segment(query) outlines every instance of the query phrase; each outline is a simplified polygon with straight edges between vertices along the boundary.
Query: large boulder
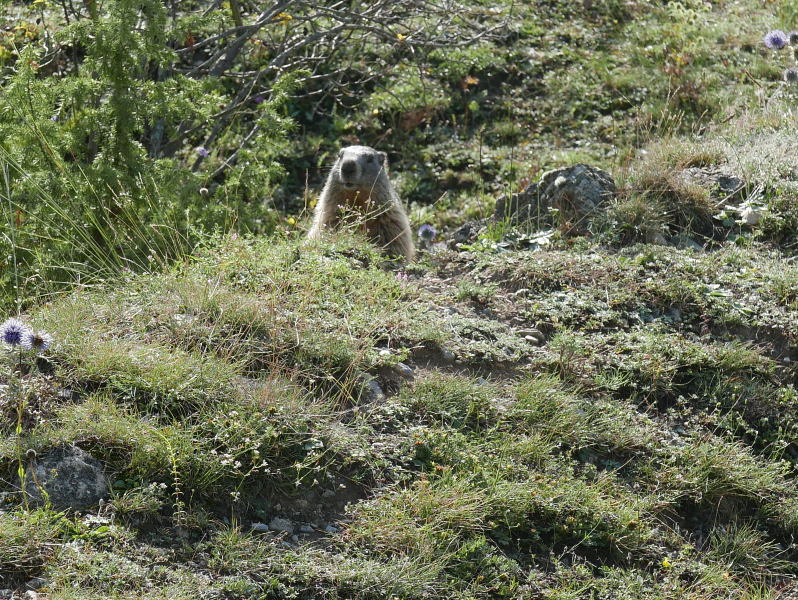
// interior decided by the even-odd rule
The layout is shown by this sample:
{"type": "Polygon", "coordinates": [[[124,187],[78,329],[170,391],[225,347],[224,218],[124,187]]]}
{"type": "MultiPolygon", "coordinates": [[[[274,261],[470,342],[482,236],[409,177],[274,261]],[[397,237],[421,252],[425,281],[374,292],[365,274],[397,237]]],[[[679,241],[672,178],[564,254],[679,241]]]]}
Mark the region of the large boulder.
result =
{"type": "Polygon", "coordinates": [[[600,208],[616,195],[617,191],[616,185],[611,175],[602,169],[584,164],[578,164],[571,166],[552,170],[543,174],[539,182],[531,184],[523,192],[498,198],[494,218],[498,220],[508,219],[514,223],[530,223],[541,229],[555,224],[562,228],[564,232],[578,235],[586,233],[590,222],[600,208]],[[557,223],[553,223],[552,210],[558,211],[557,223]]]}
{"type": "Polygon", "coordinates": [[[88,453],[73,445],[64,445],[56,448],[42,458],[34,459],[27,469],[24,488],[33,503],[43,503],[47,501],[57,510],[69,509],[82,510],[97,505],[100,500],[108,497],[108,485],[101,463],[88,453]]]}

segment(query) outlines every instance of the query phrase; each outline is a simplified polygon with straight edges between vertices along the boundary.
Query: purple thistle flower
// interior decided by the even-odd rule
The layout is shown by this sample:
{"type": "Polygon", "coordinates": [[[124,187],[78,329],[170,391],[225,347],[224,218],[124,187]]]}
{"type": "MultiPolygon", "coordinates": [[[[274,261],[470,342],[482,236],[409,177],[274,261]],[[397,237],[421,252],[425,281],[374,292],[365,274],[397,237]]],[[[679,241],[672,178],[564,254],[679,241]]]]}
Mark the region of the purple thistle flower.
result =
{"type": "Polygon", "coordinates": [[[52,336],[46,332],[29,330],[23,337],[21,344],[23,347],[29,350],[34,350],[38,352],[42,352],[48,349],[52,342],[52,336]]]}
{"type": "Polygon", "coordinates": [[[266,100],[265,99],[262,95],[258,95],[253,98],[253,102],[256,104],[260,104],[264,102],[266,100]]]}
{"type": "Polygon", "coordinates": [[[798,69],[794,68],[787,68],[784,73],[784,80],[788,83],[793,84],[798,82],[798,69]]]}
{"type": "Polygon", "coordinates": [[[50,119],[51,121],[56,122],[58,121],[58,116],[56,115],[54,115],[50,117],[50,119]]]}
{"type": "Polygon", "coordinates": [[[767,33],[764,38],[764,43],[767,48],[779,50],[783,48],[788,42],[787,34],[780,30],[772,30],[767,33]]]}
{"type": "Polygon", "coordinates": [[[203,146],[198,146],[196,149],[197,154],[202,157],[204,158],[209,156],[209,151],[203,146]]]}
{"type": "Polygon", "coordinates": [[[405,286],[409,281],[409,275],[405,272],[401,271],[396,273],[396,280],[403,286],[405,286]]]}
{"type": "Polygon", "coordinates": [[[437,233],[436,229],[431,225],[425,224],[420,227],[418,231],[418,235],[422,240],[430,242],[436,237],[437,233]]]}
{"type": "Polygon", "coordinates": [[[6,344],[12,346],[16,346],[22,344],[25,338],[31,330],[22,322],[15,318],[8,318],[0,327],[0,340],[6,344]]]}

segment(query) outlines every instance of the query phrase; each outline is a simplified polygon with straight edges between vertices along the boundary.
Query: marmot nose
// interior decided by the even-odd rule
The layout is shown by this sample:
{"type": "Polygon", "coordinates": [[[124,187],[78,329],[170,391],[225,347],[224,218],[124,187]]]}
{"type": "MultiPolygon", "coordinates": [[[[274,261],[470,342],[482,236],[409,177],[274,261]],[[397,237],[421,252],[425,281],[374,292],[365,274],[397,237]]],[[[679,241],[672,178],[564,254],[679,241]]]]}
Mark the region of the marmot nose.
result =
{"type": "Polygon", "coordinates": [[[356,162],[351,160],[343,161],[340,168],[342,174],[345,175],[350,176],[355,174],[357,167],[356,162]]]}

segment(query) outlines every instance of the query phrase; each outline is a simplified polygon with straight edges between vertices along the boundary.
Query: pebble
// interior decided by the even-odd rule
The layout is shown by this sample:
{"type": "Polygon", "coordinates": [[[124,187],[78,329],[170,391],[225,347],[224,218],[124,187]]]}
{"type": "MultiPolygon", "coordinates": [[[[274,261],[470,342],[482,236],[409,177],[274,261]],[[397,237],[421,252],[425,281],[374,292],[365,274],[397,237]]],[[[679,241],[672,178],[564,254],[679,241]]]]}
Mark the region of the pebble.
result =
{"type": "Polygon", "coordinates": [[[288,519],[279,517],[275,517],[270,521],[268,526],[270,530],[287,533],[288,535],[293,534],[294,530],[294,526],[292,522],[288,519]]]}
{"type": "Polygon", "coordinates": [[[385,399],[385,395],[380,385],[377,381],[372,379],[366,383],[366,402],[373,402],[380,401],[385,399]]]}
{"type": "Polygon", "coordinates": [[[299,528],[300,533],[308,534],[312,534],[315,531],[313,527],[309,525],[301,525],[299,528]]]}
{"type": "Polygon", "coordinates": [[[26,583],[26,588],[30,590],[37,590],[48,586],[49,582],[48,578],[42,577],[35,577],[31,579],[26,583]]]}
{"type": "Polygon", "coordinates": [[[396,364],[394,368],[397,373],[403,377],[411,380],[414,376],[414,370],[410,367],[404,363],[401,362],[396,364]]]}
{"type": "Polygon", "coordinates": [[[749,226],[753,226],[759,224],[762,215],[762,211],[754,209],[750,207],[746,207],[741,213],[741,218],[744,223],[749,226]]]}
{"type": "Polygon", "coordinates": [[[253,531],[260,532],[266,532],[270,531],[270,529],[268,525],[263,523],[251,523],[251,528],[253,531]]]}
{"type": "Polygon", "coordinates": [[[455,354],[449,350],[445,349],[442,349],[440,353],[441,357],[442,360],[447,363],[451,363],[455,361],[455,354]]]}
{"type": "Polygon", "coordinates": [[[324,529],[325,533],[337,533],[340,529],[336,527],[331,525],[326,525],[324,529]]]}
{"type": "Polygon", "coordinates": [[[529,341],[531,341],[530,338],[535,339],[539,344],[545,340],[545,336],[538,330],[534,328],[525,328],[519,329],[516,333],[520,336],[529,341]]]}

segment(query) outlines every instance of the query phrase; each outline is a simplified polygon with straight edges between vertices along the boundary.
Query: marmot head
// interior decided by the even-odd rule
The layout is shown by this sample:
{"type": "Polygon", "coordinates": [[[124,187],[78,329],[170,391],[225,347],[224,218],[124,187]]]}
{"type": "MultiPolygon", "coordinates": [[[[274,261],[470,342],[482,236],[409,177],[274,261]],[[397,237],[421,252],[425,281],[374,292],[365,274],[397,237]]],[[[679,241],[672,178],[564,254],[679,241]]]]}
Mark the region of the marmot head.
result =
{"type": "Polygon", "coordinates": [[[387,154],[365,146],[349,146],[340,150],[337,161],[333,169],[335,177],[346,189],[367,188],[373,187],[379,176],[384,173],[387,175],[387,154]]]}

